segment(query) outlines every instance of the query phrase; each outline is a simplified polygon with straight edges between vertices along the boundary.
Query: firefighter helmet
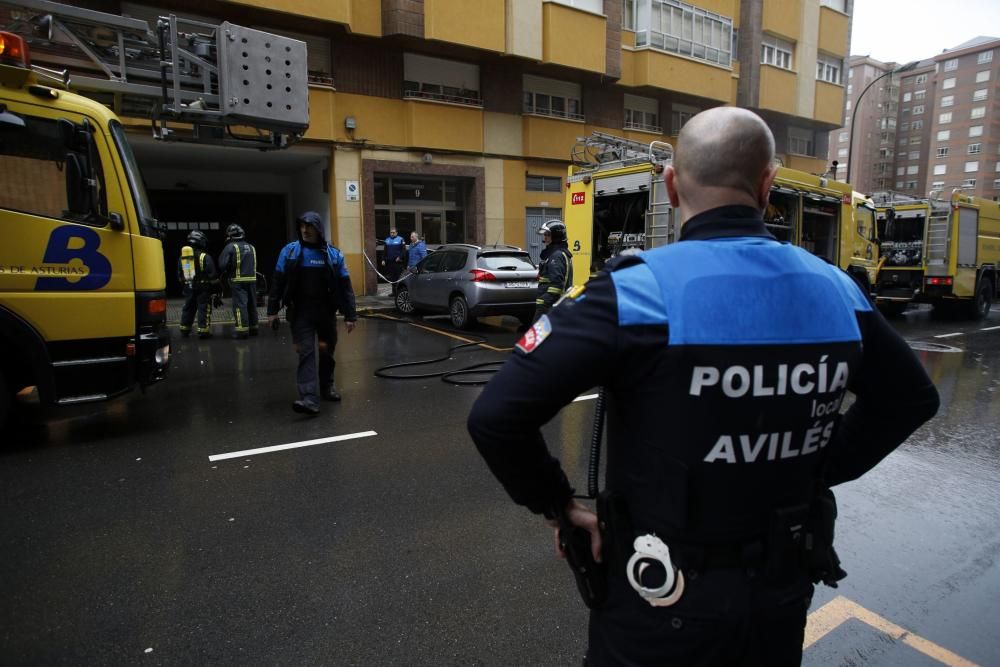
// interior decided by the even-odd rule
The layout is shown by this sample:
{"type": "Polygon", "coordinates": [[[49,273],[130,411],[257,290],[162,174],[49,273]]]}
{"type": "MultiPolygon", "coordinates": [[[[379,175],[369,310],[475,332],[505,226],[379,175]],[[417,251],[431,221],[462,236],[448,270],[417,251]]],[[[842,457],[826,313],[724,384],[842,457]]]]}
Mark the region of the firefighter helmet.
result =
{"type": "Polygon", "coordinates": [[[565,242],[567,239],[566,226],[562,221],[555,219],[545,222],[539,229],[538,234],[550,234],[553,242],[565,242]]]}
{"type": "Polygon", "coordinates": [[[207,237],[202,231],[194,230],[188,234],[187,243],[192,246],[202,250],[206,249],[207,245],[207,237]]]}
{"type": "Polygon", "coordinates": [[[234,223],[229,225],[226,230],[227,239],[236,240],[243,239],[245,235],[243,228],[239,225],[234,223]]]}

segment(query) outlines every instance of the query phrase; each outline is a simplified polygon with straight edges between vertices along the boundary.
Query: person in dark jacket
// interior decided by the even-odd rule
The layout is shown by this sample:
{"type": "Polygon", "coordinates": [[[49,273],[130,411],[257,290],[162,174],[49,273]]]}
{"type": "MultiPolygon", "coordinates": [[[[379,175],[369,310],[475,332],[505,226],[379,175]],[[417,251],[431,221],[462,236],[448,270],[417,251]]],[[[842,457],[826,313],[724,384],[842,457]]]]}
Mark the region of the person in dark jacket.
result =
{"type": "Polygon", "coordinates": [[[239,339],[258,335],[258,317],[256,299],[256,288],[257,270],[256,251],[253,245],[246,241],[244,229],[239,224],[232,224],[227,227],[227,244],[220,255],[219,262],[220,273],[229,283],[232,295],[232,304],[235,324],[233,337],[239,339]]]}
{"type": "Polygon", "coordinates": [[[385,276],[392,284],[393,293],[395,293],[396,287],[396,283],[399,279],[404,267],[404,252],[405,248],[403,239],[398,234],[396,228],[391,228],[388,236],[384,242],[384,252],[383,259],[381,263],[385,270],[385,276]]]}
{"type": "Polygon", "coordinates": [[[337,340],[336,317],[338,309],[343,313],[348,334],[353,332],[357,318],[354,293],[343,254],[325,241],[320,214],[310,211],[300,215],[297,221],[300,239],[285,246],[279,254],[268,302],[268,321],[275,327],[281,307],[286,307],[286,317],[291,327],[293,341],[298,355],[297,382],[299,397],[293,404],[293,411],[314,416],[319,414],[319,400],[340,401],[341,397],[334,383],[334,352],[337,340]]]}
{"type": "Polygon", "coordinates": [[[593,558],[602,562],[608,592],[590,613],[587,665],[799,665],[814,582],[833,584],[844,576],[833,548],[836,507],[831,487],[858,478],[879,463],[939,409],[938,393],[915,354],[846,273],[798,247],[775,240],[761,218],[775,174],[773,136],[762,118],[743,108],[719,107],[695,115],[681,130],[672,166],[665,168],[666,191],[684,223],[676,243],[617,260],[534,324],[474,404],[467,425],[479,452],[512,498],[532,511],[588,531],[593,558]],[[601,492],[597,515],[573,498],[574,490],[539,430],[563,407],[594,386],[601,386],[607,408],[606,488],[601,492]],[[843,416],[840,409],[848,390],[856,399],[843,416]]]}
{"type": "Polygon", "coordinates": [[[186,255],[186,248],[182,249],[182,253],[178,261],[178,280],[182,283],[185,300],[182,309],[180,331],[183,337],[189,336],[197,313],[197,331],[200,339],[212,338],[211,325],[213,298],[218,286],[218,275],[214,261],[207,251],[207,238],[203,232],[194,229],[188,234],[186,247],[190,247],[194,254],[186,255]]]}
{"type": "Polygon", "coordinates": [[[407,266],[409,270],[415,270],[416,265],[427,256],[428,252],[424,240],[420,239],[417,231],[412,231],[410,237],[410,244],[407,253],[407,266]]]}
{"type": "Polygon", "coordinates": [[[565,224],[558,220],[546,221],[537,232],[542,235],[545,247],[540,254],[538,293],[533,321],[537,321],[543,315],[549,312],[553,306],[573,284],[572,256],[568,248],[565,224]]]}

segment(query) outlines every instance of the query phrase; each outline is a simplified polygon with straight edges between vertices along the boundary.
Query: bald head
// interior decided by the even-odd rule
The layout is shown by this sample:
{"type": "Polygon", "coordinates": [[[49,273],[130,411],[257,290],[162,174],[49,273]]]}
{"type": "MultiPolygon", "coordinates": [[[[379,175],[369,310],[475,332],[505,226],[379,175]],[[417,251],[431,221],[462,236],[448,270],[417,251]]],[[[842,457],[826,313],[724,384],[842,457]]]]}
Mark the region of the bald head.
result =
{"type": "Polygon", "coordinates": [[[766,194],[773,176],[774,140],[771,131],[759,116],[748,110],[734,107],[716,107],[697,114],[681,130],[674,156],[672,180],[683,208],[687,208],[688,217],[708,208],[734,204],[743,204],[760,207],[766,204],[766,194]],[[762,189],[766,179],[767,187],[762,189]]]}

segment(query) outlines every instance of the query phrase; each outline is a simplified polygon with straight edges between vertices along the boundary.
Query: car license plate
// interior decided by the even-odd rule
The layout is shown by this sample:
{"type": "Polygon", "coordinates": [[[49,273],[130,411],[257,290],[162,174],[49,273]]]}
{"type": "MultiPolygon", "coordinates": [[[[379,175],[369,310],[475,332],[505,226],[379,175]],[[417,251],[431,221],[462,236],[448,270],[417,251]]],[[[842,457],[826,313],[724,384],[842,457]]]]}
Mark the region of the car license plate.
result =
{"type": "Polygon", "coordinates": [[[531,281],[509,281],[504,285],[508,288],[531,288],[531,281]]]}

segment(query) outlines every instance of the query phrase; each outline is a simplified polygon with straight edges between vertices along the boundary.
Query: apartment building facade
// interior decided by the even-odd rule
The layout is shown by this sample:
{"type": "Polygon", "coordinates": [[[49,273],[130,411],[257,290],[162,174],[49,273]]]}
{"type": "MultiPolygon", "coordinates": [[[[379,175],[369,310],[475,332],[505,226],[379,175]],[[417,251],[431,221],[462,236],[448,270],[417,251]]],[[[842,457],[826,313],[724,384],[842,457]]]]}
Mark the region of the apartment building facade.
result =
{"type": "MultiPolygon", "coordinates": [[[[960,188],[970,194],[1000,201],[1000,105],[996,102],[1000,89],[1000,38],[978,37],[936,56],[919,62],[905,72],[883,78],[864,96],[858,108],[859,85],[899,67],[898,63],[881,63],[865,57],[851,56],[844,126],[831,134],[829,158],[844,162],[847,155],[852,160],[851,179],[856,189],[866,192],[893,191],[921,198],[933,190],[960,188]],[[851,118],[855,112],[853,154],[849,144],[851,118]]],[[[844,169],[838,169],[838,178],[847,177],[844,169]]]]}
{"type": "Polygon", "coordinates": [[[432,245],[445,242],[506,243],[537,250],[534,230],[543,220],[562,215],[566,168],[577,139],[599,131],[647,143],[653,140],[673,142],[684,123],[697,112],[718,105],[739,105],[759,111],[774,130],[780,160],[787,166],[815,173],[825,173],[828,131],[841,124],[844,64],[849,42],[852,0],[342,0],[283,0],[161,0],[157,5],[97,0],[73,4],[146,19],[168,14],[214,22],[225,20],[301,39],[308,44],[310,127],[303,141],[285,150],[266,153],[214,146],[164,145],[148,139],[148,121],[136,118],[128,121],[158,216],[168,224],[167,254],[194,227],[220,239],[227,222],[241,222],[257,245],[263,271],[284,241],[294,237],[294,215],[312,209],[328,220],[330,238],[345,252],[358,292],[373,293],[377,277],[367,259],[375,260],[377,242],[394,226],[403,236],[416,229],[432,245]]]}

